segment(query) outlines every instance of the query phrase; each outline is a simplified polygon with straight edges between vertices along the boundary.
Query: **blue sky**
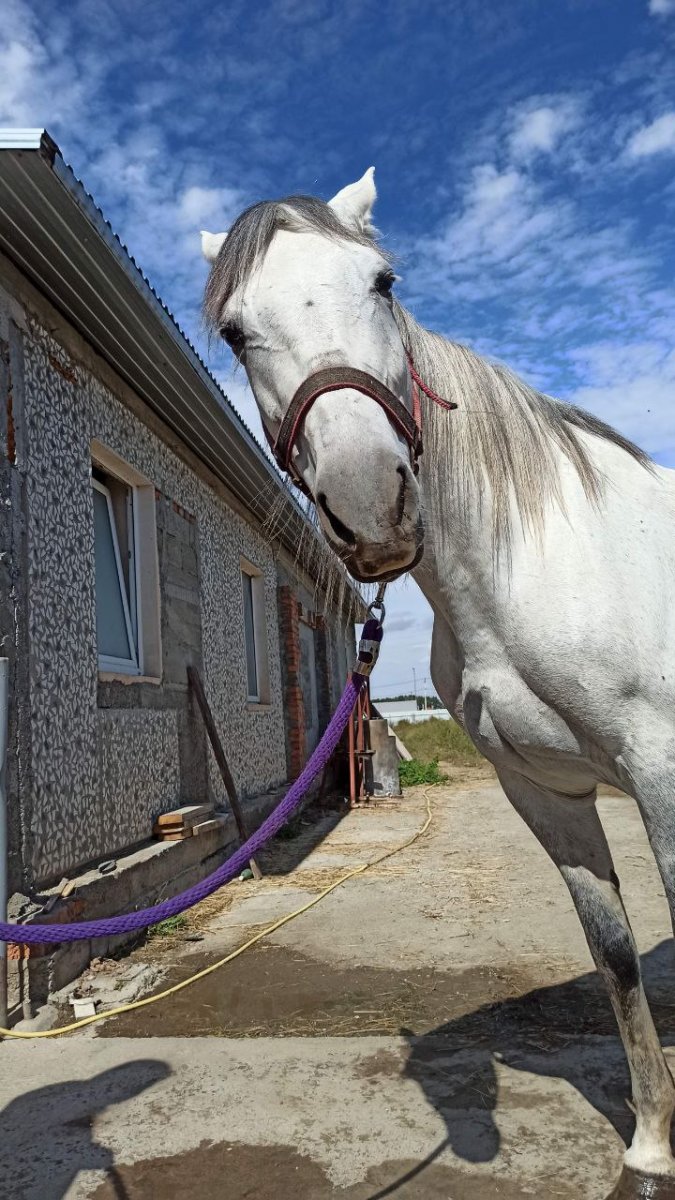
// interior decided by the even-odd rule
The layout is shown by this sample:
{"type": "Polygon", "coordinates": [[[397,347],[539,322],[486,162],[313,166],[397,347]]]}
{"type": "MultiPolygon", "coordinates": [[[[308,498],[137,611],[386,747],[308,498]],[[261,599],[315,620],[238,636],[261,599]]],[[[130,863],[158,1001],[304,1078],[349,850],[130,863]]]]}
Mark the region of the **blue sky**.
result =
{"type": "MultiPolygon", "coordinates": [[[[130,0],[82,0],[56,5],[38,0],[4,0],[0,39],[0,125],[45,126],[256,432],[260,430],[241,373],[232,378],[227,350],[205,345],[198,312],[206,269],[199,257],[197,230],[226,228],[241,207],[259,198],[302,191],[327,197],[375,163],[379,199],[376,218],[385,240],[400,255],[401,297],[428,325],[505,361],[542,389],[580,403],[624,430],[665,465],[675,465],[675,0],[388,0],[279,0],[275,3],[130,0]]],[[[392,588],[387,644],[375,691],[387,691],[427,673],[431,617],[412,584],[392,588]]]]}

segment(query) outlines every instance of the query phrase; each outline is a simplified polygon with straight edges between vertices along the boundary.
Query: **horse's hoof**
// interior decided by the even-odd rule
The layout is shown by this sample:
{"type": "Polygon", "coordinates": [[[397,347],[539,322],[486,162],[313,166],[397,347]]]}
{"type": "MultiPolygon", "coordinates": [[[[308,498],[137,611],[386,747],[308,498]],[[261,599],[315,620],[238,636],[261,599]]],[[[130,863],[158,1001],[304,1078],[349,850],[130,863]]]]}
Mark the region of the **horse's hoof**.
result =
{"type": "Polygon", "coordinates": [[[619,1181],[606,1200],[675,1200],[675,1177],[659,1175],[647,1175],[624,1165],[619,1181]]]}

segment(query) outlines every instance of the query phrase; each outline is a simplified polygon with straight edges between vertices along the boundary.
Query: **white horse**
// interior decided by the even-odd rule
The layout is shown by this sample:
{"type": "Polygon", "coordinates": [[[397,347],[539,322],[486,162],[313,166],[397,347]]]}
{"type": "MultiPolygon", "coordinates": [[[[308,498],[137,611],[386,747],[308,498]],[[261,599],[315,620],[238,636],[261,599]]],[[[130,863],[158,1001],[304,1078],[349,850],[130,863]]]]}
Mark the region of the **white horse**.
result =
{"type": "Polygon", "coordinates": [[[207,317],[245,366],[268,436],[276,442],[293,399],[297,420],[286,426],[282,460],[313,497],[327,541],[358,580],[392,579],[410,569],[434,611],[431,674],[440,695],[482,753],[494,764],[506,794],[558,866],[573,897],[593,958],[608,988],[630,1067],[636,1127],[614,1197],[675,1197],[675,1167],[669,1138],[675,1091],[642,986],[639,959],[596,805],[596,784],[603,780],[634,796],[641,811],[675,920],[675,475],[657,467],[635,446],[592,416],[533,390],[505,369],[420,327],[393,299],[391,263],[374,239],[370,216],[376,195],[372,169],[327,204],[304,196],[257,204],[239,216],[229,234],[203,234],[203,250],[212,264],[205,300],[207,317]],[[428,386],[459,405],[452,414],[423,400],[425,451],[418,476],[401,407],[412,413],[415,399],[409,361],[428,386]],[[332,391],[319,387],[325,367],[332,391]],[[316,396],[301,389],[311,375],[316,396]]]}

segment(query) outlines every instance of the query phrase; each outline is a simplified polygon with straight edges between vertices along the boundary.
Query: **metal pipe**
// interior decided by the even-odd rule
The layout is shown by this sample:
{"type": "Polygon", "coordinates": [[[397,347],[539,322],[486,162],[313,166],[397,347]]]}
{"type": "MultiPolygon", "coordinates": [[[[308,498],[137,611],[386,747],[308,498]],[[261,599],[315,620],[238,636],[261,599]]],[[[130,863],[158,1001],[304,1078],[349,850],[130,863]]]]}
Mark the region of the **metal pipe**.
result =
{"type": "MultiPolygon", "coordinates": [[[[7,796],[6,785],[7,773],[6,769],[8,734],[9,670],[9,659],[0,657],[0,921],[7,922],[8,881],[7,877],[8,859],[7,832],[7,796]]],[[[7,946],[5,942],[0,942],[0,1026],[7,1028],[7,946]]]]}

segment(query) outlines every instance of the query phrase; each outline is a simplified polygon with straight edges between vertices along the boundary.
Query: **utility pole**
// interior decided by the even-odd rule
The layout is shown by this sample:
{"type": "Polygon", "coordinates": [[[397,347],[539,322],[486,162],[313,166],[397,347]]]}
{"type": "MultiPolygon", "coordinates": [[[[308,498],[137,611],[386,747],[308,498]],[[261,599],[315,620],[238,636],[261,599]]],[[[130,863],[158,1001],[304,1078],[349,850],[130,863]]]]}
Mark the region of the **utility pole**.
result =
{"type": "Polygon", "coordinates": [[[413,673],[414,694],[415,706],[415,712],[417,712],[417,689],[416,676],[416,672],[415,668],[412,669],[413,673]]]}

